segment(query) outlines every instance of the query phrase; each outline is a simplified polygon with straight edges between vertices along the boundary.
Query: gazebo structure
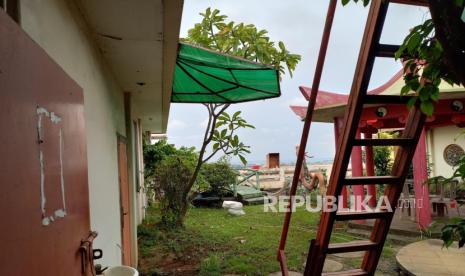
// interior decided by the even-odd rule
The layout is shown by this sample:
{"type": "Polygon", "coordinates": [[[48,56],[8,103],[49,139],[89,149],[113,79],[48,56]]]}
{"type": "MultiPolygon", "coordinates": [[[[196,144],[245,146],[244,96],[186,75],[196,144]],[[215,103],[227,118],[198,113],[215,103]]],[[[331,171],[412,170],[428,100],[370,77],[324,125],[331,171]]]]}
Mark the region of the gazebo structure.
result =
{"type": "MultiPolygon", "coordinates": [[[[431,216],[430,199],[428,186],[424,184],[428,177],[428,162],[434,163],[430,176],[443,176],[448,177],[452,175],[454,163],[463,152],[465,145],[465,138],[457,137],[464,131],[465,123],[465,89],[461,87],[453,87],[443,83],[440,87],[440,99],[432,116],[428,118],[422,132],[413,160],[416,221],[421,229],[427,228],[431,223],[431,216]]],[[[357,133],[358,139],[363,135],[365,139],[369,139],[380,130],[395,130],[405,127],[408,110],[406,104],[397,104],[373,105],[366,105],[363,110],[357,133]]],[[[340,132],[343,128],[343,118],[348,101],[349,95],[319,90],[316,101],[312,121],[316,122],[333,123],[336,143],[336,148],[340,132]]],[[[374,176],[373,146],[365,146],[365,165],[363,165],[362,152],[362,147],[354,147],[351,156],[352,176],[363,176],[365,167],[365,175],[374,176]]],[[[384,84],[367,93],[373,95],[398,95],[404,83],[401,70],[384,84]]],[[[376,205],[376,188],[374,184],[365,186],[352,186],[352,193],[357,196],[371,195],[370,205],[376,205]]],[[[307,106],[289,106],[303,121],[307,111],[307,106]]],[[[306,99],[310,99],[311,88],[300,87],[300,91],[306,99]]],[[[347,207],[347,197],[348,193],[346,189],[343,193],[343,204],[347,207]]]]}

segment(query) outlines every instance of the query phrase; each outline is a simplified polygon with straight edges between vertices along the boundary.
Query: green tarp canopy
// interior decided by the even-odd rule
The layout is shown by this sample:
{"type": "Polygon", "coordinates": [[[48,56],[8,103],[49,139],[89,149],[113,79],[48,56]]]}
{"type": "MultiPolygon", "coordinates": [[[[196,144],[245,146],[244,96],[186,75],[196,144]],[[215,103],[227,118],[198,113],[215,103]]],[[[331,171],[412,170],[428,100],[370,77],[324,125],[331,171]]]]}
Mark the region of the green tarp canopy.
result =
{"type": "Polygon", "coordinates": [[[272,67],[239,58],[183,43],[180,43],[174,76],[172,96],[171,101],[177,103],[237,103],[279,97],[280,95],[279,72],[272,67]]]}

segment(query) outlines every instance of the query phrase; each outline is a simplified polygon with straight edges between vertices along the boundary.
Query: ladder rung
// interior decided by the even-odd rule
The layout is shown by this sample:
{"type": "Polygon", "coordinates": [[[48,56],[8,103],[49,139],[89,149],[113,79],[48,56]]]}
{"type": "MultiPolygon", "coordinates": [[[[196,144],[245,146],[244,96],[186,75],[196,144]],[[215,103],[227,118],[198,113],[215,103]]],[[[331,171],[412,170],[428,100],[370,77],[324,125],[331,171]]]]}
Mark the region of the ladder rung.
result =
{"type": "Polygon", "coordinates": [[[347,177],[344,182],[345,185],[361,185],[380,184],[399,184],[400,177],[396,176],[366,176],[364,177],[347,177]]]}
{"type": "Polygon", "coordinates": [[[342,243],[338,243],[330,244],[328,245],[327,254],[344,253],[349,252],[364,251],[376,249],[378,246],[378,244],[372,241],[368,240],[364,240],[360,241],[354,241],[342,243]]]}
{"type": "Polygon", "coordinates": [[[362,276],[369,275],[367,272],[361,269],[352,269],[354,270],[341,271],[335,272],[323,273],[320,275],[325,276],[362,276]]]}
{"type": "Polygon", "coordinates": [[[375,95],[369,94],[364,96],[364,104],[407,104],[407,102],[414,96],[408,96],[406,95],[402,96],[392,95],[375,95]]]}
{"type": "Polygon", "coordinates": [[[341,221],[354,220],[375,219],[386,218],[391,215],[393,214],[393,212],[383,211],[368,212],[366,211],[361,211],[357,212],[340,212],[336,213],[336,220],[341,221]]]}
{"type": "Polygon", "coordinates": [[[375,50],[375,55],[378,57],[382,57],[393,58],[395,57],[395,53],[399,50],[400,46],[398,45],[380,44],[378,44],[375,50]]]}
{"type": "Polygon", "coordinates": [[[413,142],[413,140],[409,138],[395,138],[391,139],[354,139],[353,144],[353,146],[410,146],[413,142]]]}
{"type": "Polygon", "coordinates": [[[410,5],[421,6],[427,6],[429,5],[427,0],[390,0],[389,2],[393,3],[402,4],[410,5]]]}

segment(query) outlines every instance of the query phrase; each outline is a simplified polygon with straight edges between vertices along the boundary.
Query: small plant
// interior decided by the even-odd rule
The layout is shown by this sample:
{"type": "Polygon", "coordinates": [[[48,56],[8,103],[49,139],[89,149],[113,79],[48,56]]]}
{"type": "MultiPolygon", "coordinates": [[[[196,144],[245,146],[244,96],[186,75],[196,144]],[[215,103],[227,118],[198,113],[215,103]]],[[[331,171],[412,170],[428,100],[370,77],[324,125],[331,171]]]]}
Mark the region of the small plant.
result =
{"type": "Polygon", "coordinates": [[[391,166],[391,149],[388,147],[374,147],[374,156],[375,174],[379,176],[385,176],[390,174],[391,166]]]}
{"type": "Polygon", "coordinates": [[[199,276],[220,276],[221,274],[220,259],[217,255],[212,255],[202,261],[200,267],[199,276]]]}
{"type": "Polygon", "coordinates": [[[224,157],[218,161],[214,163],[210,163],[204,164],[201,171],[201,175],[202,179],[207,183],[208,191],[221,196],[230,193],[230,188],[236,181],[237,173],[231,166],[228,161],[224,157]]]}
{"type": "Polygon", "coordinates": [[[442,228],[441,234],[441,238],[444,242],[444,247],[449,247],[456,240],[458,240],[458,244],[459,248],[463,247],[465,244],[465,220],[463,219],[455,219],[452,223],[447,225],[442,228]]]}
{"type": "Polygon", "coordinates": [[[194,162],[196,161],[188,158],[190,157],[179,153],[167,157],[163,159],[155,170],[154,183],[153,187],[155,192],[159,197],[162,216],[161,221],[163,225],[169,228],[177,228],[183,226],[183,219],[188,207],[188,202],[185,200],[188,196],[189,191],[186,188],[194,170],[194,162]]]}

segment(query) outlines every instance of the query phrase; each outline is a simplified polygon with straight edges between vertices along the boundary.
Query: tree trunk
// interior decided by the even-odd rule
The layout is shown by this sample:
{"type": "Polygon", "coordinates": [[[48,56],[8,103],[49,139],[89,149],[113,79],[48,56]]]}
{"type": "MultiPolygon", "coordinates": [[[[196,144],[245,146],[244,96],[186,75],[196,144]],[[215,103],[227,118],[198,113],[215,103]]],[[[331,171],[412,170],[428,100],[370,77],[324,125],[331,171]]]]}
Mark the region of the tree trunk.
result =
{"type": "Polygon", "coordinates": [[[455,2],[450,0],[446,1],[442,0],[428,0],[431,14],[436,33],[436,37],[441,44],[444,50],[444,59],[443,63],[447,72],[450,72],[450,74],[454,80],[458,80],[463,85],[465,85],[465,23],[461,19],[461,15],[463,11],[463,7],[458,7],[455,2]]]}

